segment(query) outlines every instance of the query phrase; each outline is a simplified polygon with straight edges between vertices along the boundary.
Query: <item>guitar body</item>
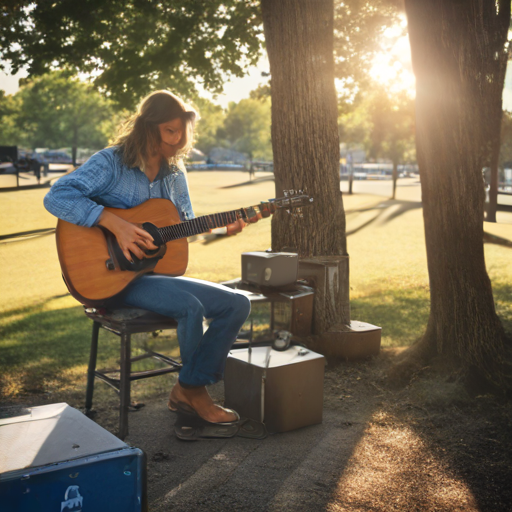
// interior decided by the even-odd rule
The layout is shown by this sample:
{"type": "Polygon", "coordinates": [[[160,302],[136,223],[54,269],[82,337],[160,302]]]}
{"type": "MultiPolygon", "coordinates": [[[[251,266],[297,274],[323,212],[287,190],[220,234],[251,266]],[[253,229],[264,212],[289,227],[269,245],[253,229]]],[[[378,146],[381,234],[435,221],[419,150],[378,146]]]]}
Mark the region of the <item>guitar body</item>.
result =
{"type": "MultiPolygon", "coordinates": [[[[57,226],[56,236],[58,255],[64,279],[71,294],[80,302],[89,306],[97,306],[120,292],[132,281],[142,274],[153,271],[160,274],[179,276],[185,273],[188,261],[188,243],[186,238],[167,242],[167,249],[162,259],[156,261],[156,265],[140,271],[107,270],[106,262],[110,257],[106,236],[100,227],[82,227],[59,219],[57,226]]],[[[164,199],[151,199],[131,209],[104,208],[127,221],[139,224],[150,222],[159,228],[181,223],[178,211],[171,201],[164,199]]]]}

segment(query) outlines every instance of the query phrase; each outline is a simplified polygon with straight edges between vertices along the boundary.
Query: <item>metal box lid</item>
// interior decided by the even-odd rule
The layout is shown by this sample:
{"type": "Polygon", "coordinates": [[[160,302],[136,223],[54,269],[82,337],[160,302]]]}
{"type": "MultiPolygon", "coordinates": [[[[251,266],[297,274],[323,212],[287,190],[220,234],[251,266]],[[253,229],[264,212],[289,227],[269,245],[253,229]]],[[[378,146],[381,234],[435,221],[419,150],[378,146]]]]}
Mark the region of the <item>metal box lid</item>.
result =
{"type": "Polygon", "coordinates": [[[324,356],[301,346],[291,346],[287,351],[278,351],[274,350],[270,347],[253,347],[250,359],[248,349],[235,349],[231,350],[229,356],[243,362],[262,368],[266,368],[268,359],[268,368],[274,368],[282,366],[300,363],[320,358],[324,359],[324,356]]]}
{"type": "Polygon", "coordinates": [[[252,252],[248,252],[242,253],[242,257],[251,256],[266,259],[279,258],[281,257],[298,259],[298,253],[278,252],[255,251],[252,252]]]}
{"type": "Polygon", "coordinates": [[[12,417],[0,418],[0,474],[12,471],[16,470],[41,466],[128,447],[126,444],[75,409],[64,403],[58,403],[44,406],[28,408],[25,414],[12,417]]]}

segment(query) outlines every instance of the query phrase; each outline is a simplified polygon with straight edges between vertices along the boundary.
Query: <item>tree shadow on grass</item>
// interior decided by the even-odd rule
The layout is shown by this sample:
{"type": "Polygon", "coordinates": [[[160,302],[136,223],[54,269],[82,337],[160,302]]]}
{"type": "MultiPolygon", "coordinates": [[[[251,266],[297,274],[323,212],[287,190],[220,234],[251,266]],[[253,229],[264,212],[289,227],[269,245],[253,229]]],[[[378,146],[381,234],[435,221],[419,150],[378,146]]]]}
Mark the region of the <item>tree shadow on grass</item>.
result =
{"type": "Polygon", "coordinates": [[[275,179],[273,174],[271,175],[252,179],[252,180],[225,186],[223,187],[218,187],[221,189],[228,189],[241,187],[249,185],[254,185],[263,182],[270,181],[274,181],[275,179]]]}
{"type": "MultiPolygon", "coordinates": [[[[351,317],[355,320],[360,320],[382,327],[382,345],[390,347],[405,346],[410,346],[424,334],[430,311],[430,295],[427,287],[417,287],[413,288],[380,290],[363,297],[351,299],[351,317]]],[[[497,313],[508,335],[512,338],[512,284],[493,283],[493,292],[497,313]]]]}
{"type": "Polygon", "coordinates": [[[71,308],[49,311],[43,311],[40,305],[4,313],[3,317],[14,316],[14,320],[0,328],[0,372],[3,376],[0,392],[4,398],[14,398],[21,395],[44,393],[52,383],[51,387],[67,387],[71,385],[69,379],[70,369],[87,364],[90,348],[91,322],[84,315],[81,307],[71,308]]]}
{"type": "Polygon", "coordinates": [[[346,236],[352,235],[358,232],[372,224],[383,216],[383,223],[387,223],[394,219],[395,219],[411,210],[421,208],[422,202],[394,200],[387,200],[381,202],[377,205],[368,208],[368,207],[352,210],[347,210],[345,214],[362,213],[372,211],[376,211],[375,216],[354,229],[347,231],[346,236]],[[389,208],[394,206],[399,206],[390,215],[386,215],[389,208]]]}
{"type": "MultiPolygon", "coordinates": [[[[85,394],[86,375],[90,352],[92,322],[84,315],[82,306],[55,310],[44,310],[44,303],[5,312],[0,315],[4,324],[0,328],[0,402],[26,400],[33,404],[44,402],[51,397],[52,401],[65,401],[82,404],[85,394]]],[[[132,334],[132,355],[136,356],[144,352],[149,348],[173,357],[179,356],[177,339],[168,333],[157,337],[146,334],[132,334]]],[[[118,368],[120,345],[118,336],[101,329],[99,335],[99,343],[97,368],[118,368]]],[[[133,385],[134,396],[144,397],[161,392],[161,388],[169,389],[174,377],[167,375],[133,385]]],[[[117,398],[115,393],[105,386],[96,384],[95,393],[101,399],[94,402],[115,402],[117,398]]],[[[152,359],[145,359],[132,364],[133,371],[146,370],[165,365],[152,359]]]]}

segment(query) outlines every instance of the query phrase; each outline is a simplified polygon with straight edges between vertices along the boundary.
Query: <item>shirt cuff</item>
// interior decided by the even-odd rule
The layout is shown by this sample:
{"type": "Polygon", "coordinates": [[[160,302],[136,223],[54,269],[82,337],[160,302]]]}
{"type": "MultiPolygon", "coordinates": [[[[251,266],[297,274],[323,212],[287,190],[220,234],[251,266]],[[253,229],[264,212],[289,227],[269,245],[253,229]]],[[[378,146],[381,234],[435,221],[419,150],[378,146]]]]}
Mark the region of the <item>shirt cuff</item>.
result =
{"type": "Polygon", "coordinates": [[[92,207],[88,214],[85,222],[85,226],[90,227],[96,226],[99,221],[99,219],[104,209],[104,206],[100,205],[94,205],[96,206],[92,207]]]}

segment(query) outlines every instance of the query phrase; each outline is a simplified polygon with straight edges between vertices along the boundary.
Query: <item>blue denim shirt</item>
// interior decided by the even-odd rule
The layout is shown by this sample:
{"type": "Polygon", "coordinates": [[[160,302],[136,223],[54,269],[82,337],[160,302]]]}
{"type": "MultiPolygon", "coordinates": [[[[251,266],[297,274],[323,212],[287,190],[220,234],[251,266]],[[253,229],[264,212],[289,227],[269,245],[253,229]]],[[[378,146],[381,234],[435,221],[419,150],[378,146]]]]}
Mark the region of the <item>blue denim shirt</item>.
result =
{"type": "Polygon", "coordinates": [[[130,168],[125,165],[117,148],[111,147],[98,152],[77,170],[60,178],[52,187],[44,199],[44,204],[47,210],[60,219],[82,226],[90,227],[96,224],[105,206],[125,209],[134,207],[152,198],[163,198],[171,200],[178,210],[182,221],[194,218],[185,175],[177,166],[163,164],[155,180],[151,183],[146,176],[138,167],[130,168]]]}

